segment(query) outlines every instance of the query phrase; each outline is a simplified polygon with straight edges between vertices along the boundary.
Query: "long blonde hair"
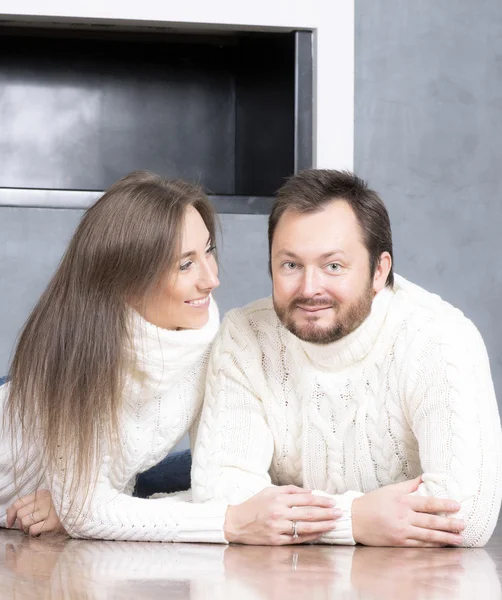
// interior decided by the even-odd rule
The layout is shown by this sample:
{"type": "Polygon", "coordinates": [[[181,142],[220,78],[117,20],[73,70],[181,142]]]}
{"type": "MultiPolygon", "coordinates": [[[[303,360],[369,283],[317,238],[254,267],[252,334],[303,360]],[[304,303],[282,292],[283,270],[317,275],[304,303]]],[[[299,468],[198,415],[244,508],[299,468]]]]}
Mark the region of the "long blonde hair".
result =
{"type": "MultiPolygon", "coordinates": [[[[14,445],[21,432],[22,445],[17,458],[17,476],[21,482],[24,467],[21,458],[33,445],[39,449],[45,470],[41,477],[53,478],[58,472],[67,498],[78,499],[77,512],[81,511],[95,484],[92,478],[101,459],[102,440],[114,445],[119,438],[118,417],[131,342],[128,325],[128,302],[140,303],[172,268],[179,254],[182,230],[186,208],[193,205],[201,215],[214,242],[215,235],[215,214],[208,199],[199,187],[179,180],[167,180],[146,171],[137,171],[114,183],[85,214],[72,238],[56,272],[28,319],[20,335],[9,372],[10,384],[4,422],[10,429],[14,445]]],[[[60,513],[63,524],[66,515],[60,513]]]]}

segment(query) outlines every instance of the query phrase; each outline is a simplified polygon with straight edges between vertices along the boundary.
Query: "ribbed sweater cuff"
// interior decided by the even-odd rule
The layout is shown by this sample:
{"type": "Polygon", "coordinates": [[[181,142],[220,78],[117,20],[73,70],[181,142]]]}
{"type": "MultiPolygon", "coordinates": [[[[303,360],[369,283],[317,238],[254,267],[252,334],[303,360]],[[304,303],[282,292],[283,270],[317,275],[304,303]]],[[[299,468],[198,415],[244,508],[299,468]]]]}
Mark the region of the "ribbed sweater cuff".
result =
{"type": "Polygon", "coordinates": [[[178,525],[176,537],[173,541],[180,542],[196,542],[222,544],[227,544],[224,534],[224,523],[228,504],[213,501],[194,505],[192,506],[197,506],[197,516],[181,516],[178,521],[178,525]]]}
{"type": "Polygon", "coordinates": [[[333,498],[336,503],[336,508],[342,509],[342,516],[336,522],[336,528],[330,532],[324,535],[320,538],[318,543],[345,545],[355,545],[356,543],[353,537],[352,528],[352,514],[351,512],[353,500],[363,495],[361,492],[351,491],[338,495],[331,495],[318,490],[313,490],[312,493],[318,495],[327,496],[333,498]]]}

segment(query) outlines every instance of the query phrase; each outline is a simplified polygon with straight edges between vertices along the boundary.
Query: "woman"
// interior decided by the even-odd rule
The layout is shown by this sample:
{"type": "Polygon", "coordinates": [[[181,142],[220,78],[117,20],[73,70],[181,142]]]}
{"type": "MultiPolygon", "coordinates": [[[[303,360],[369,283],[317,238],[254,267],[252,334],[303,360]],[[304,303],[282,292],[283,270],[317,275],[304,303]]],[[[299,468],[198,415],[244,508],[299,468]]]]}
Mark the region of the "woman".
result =
{"type": "Polygon", "coordinates": [[[200,188],[181,181],[169,181],[147,172],[135,172],[111,186],[97,203],[85,213],[54,276],[30,316],[19,339],[9,375],[9,383],[0,388],[0,400],[4,429],[0,444],[0,526],[12,525],[16,519],[32,534],[63,527],[73,537],[132,540],[217,542],[242,541],[278,544],[313,540],[332,528],[337,514],[330,499],[318,497],[292,486],[272,488],[236,507],[219,501],[192,505],[188,493],[154,500],[131,497],[137,475],[159,462],[189,430],[193,441],[196,423],[202,403],[205,371],[209,347],[218,327],[218,311],[210,294],[218,283],[215,250],[215,216],[209,201],[200,188]],[[292,521],[307,521],[303,534],[293,539],[292,521]],[[47,519],[52,498],[56,512],[52,521],[47,519]],[[43,486],[51,493],[32,495],[43,486]]]}

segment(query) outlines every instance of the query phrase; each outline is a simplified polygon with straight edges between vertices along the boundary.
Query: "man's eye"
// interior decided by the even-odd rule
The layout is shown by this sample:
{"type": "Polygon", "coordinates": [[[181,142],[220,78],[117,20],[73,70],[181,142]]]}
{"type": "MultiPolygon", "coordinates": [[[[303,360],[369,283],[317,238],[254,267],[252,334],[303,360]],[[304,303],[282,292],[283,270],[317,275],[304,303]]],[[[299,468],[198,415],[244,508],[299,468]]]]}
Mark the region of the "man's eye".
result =
{"type": "Polygon", "coordinates": [[[340,269],[341,271],[341,265],[337,263],[332,263],[327,266],[327,267],[329,271],[334,272],[338,272],[340,269]]]}
{"type": "Polygon", "coordinates": [[[286,262],[282,265],[285,269],[290,270],[292,270],[296,268],[296,263],[292,262],[286,262]]]}

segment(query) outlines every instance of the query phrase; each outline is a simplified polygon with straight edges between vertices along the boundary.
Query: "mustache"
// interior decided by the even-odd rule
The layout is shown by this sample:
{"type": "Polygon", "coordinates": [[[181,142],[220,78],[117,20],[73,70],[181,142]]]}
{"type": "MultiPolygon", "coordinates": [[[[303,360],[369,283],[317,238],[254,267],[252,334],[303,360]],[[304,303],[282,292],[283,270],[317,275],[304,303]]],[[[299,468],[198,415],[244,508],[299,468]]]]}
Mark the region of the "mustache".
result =
{"type": "Polygon", "coordinates": [[[290,307],[294,307],[295,305],[299,305],[307,307],[336,307],[337,303],[333,301],[333,299],[328,297],[324,298],[318,298],[306,297],[298,296],[292,300],[289,304],[290,307]]]}

